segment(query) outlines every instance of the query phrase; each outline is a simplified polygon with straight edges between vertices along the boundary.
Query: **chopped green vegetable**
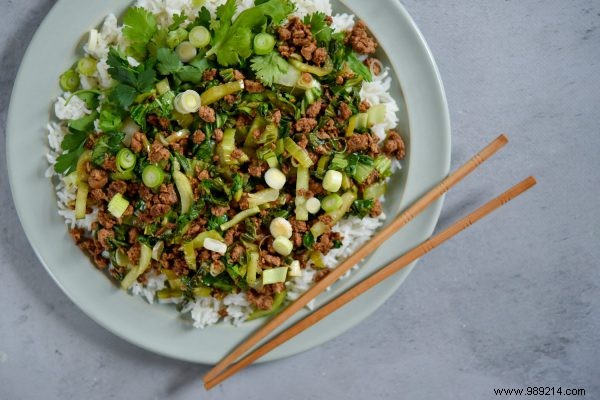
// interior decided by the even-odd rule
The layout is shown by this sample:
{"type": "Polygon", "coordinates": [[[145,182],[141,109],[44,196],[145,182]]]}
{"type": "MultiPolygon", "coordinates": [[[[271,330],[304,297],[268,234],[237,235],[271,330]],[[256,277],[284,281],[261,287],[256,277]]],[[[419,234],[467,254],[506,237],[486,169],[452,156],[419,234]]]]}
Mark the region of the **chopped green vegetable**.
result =
{"type": "Polygon", "coordinates": [[[210,43],[211,39],[211,35],[209,31],[206,27],[202,26],[195,26],[189,33],[189,40],[195,47],[200,48],[204,48],[210,43]]]}
{"type": "Polygon", "coordinates": [[[249,321],[256,319],[274,315],[280,310],[286,298],[287,293],[285,290],[275,294],[272,307],[268,310],[256,310],[252,313],[251,313],[247,319],[249,321]]]}
{"type": "Polygon", "coordinates": [[[83,182],[79,182],[77,189],[76,197],[75,210],[75,219],[81,219],[85,218],[86,213],[86,209],[87,199],[89,191],[89,187],[87,183],[83,182]]]}
{"type": "Polygon", "coordinates": [[[287,266],[281,267],[263,270],[262,277],[262,281],[263,285],[276,283],[285,282],[287,274],[288,268],[287,266]]]}
{"type": "Polygon", "coordinates": [[[206,106],[218,101],[228,95],[237,93],[244,89],[244,84],[243,80],[239,80],[212,87],[201,94],[201,104],[206,106]]]}
{"type": "Polygon", "coordinates": [[[296,161],[303,167],[307,168],[312,167],[313,163],[306,150],[302,148],[297,144],[289,137],[284,137],[284,144],[285,148],[296,161]]]}
{"type": "Polygon", "coordinates": [[[117,168],[123,171],[130,170],[135,167],[136,159],[136,155],[132,151],[127,148],[123,148],[117,153],[116,160],[117,168]]]}
{"type": "Polygon", "coordinates": [[[275,37],[267,33],[258,33],[254,38],[254,52],[258,55],[266,55],[272,52],[275,45],[275,37]]]}
{"type": "Polygon", "coordinates": [[[321,206],[323,210],[327,212],[331,212],[341,207],[343,203],[341,196],[337,194],[333,193],[327,196],[321,200],[321,206]]]}
{"type": "Polygon", "coordinates": [[[220,228],[223,231],[225,231],[236,225],[241,222],[247,218],[257,214],[261,211],[258,207],[252,207],[237,214],[229,221],[221,225],[220,228]]]}
{"type": "Polygon", "coordinates": [[[87,56],[80,59],[77,64],[76,69],[79,74],[86,76],[91,76],[96,72],[97,62],[94,58],[87,56]]]}
{"type": "Polygon", "coordinates": [[[157,166],[153,165],[148,165],[143,169],[142,176],[142,180],[145,186],[151,188],[155,188],[159,187],[162,183],[164,179],[164,171],[157,166]]]}
{"type": "Polygon", "coordinates": [[[188,178],[182,173],[178,171],[173,171],[172,176],[180,196],[181,208],[181,213],[187,213],[189,210],[194,200],[191,184],[188,178]]]}
{"type": "Polygon", "coordinates": [[[128,289],[137,279],[140,276],[148,269],[151,263],[152,249],[148,246],[142,243],[139,263],[137,266],[133,266],[121,282],[121,288],[128,289]]]}
{"type": "Polygon", "coordinates": [[[157,31],[157,24],[156,19],[150,11],[140,7],[134,7],[127,10],[123,18],[123,35],[129,42],[128,53],[135,58],[139,60],[143,60],[146,54],[146,46],[157,31]]]}
{"type": "Polygon", "coordinates": [[[359,216],[357,217],[363,218],[369,215],[372,210],[374,204],[374,200],[370,199],[365,199],[363,200],[355,200],[352,205],[350,212],[354,215],[359,216]]]}
{"type": "Polygon", "coordinates": [[[60,77],[59,83],[62,90],[67,92],[71,92],[76,91],[80,84],[80,79],[78,73],[73,70],[74,69],[69,69],[63,73],[60,77]]]}
{"type": "Polygon", "coordinates": [[[372,81],[372,76],[369,68],[358,59],[355,53],[350,53],[347,59],[347,63],[352,71],[363,79],[368,82],[372,81]]]}
{"type": "Polygon", "coordinates": [[[129,201],[124,198],[120,193],[116,193],[110,201],[107,208],[110,213],[116,218],[121,218],[124,213],[129,205],[129,201]]]}

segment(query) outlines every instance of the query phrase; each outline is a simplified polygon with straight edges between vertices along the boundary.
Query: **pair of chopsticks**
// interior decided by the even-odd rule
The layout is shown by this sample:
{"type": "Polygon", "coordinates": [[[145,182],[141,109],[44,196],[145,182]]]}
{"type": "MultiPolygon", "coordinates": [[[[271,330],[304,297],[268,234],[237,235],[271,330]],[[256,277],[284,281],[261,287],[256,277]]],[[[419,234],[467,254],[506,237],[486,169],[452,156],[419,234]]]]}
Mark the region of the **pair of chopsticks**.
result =
{"type": "Polygon", "coordinates": [[[442,232],[432,237],[403,255],[309,315],[238,361],[243,356],[259,342],[323,291],[337,281],[343,274],[376,249],[394,233],[407,224],[431,204],[492,156],[508,142],[506,135],[502,134],[487,146],[404,211],[390,224],[374,236],[371,240],[329,273],[279,314],[275,316],[217,364],[203,378],[205,388],[210,389],[285,342],[313,325],[366,291],[381,282],[479,220],[524,192],[536,184],[536,180],[530,176],[457,222],[442,232]]]}

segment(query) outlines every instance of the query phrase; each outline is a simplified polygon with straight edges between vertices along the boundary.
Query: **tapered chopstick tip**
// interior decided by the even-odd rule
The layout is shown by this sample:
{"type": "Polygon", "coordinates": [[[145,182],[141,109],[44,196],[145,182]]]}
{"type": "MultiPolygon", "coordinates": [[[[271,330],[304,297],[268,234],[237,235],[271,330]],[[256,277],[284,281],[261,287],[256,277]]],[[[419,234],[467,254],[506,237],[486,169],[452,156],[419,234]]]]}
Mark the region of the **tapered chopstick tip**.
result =
{"type": "Polygon", "coordinates": [[[504,133],[501,133],[496,140],[502,143],[502,144],[506,144],[510,141],[509,140],[508,136],[504,133]]]}

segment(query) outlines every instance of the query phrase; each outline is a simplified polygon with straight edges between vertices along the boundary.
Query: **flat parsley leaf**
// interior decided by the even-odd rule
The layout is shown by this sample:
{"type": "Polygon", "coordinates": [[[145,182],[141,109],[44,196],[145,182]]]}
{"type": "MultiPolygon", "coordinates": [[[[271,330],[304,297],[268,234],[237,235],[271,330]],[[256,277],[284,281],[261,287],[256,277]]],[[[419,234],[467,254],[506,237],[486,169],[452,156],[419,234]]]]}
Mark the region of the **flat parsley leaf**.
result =
{"type": "Polygon", "coordinates": [[[139,60],[143,60],[146,55],[146,46],[157,31],[157,24],[155,16],[149,11],[140,7],[135,7],[127,10],[123,19],[123,36],[130,41],[130,45],[127,50],[133,57],[139,60]]]}
{"type": "Polygon", "coordinates": [[[270,54],[263,56],[258,56],[251,59],[251,67],[261,82],[267,85],[272,85],[274,80],[288,72],[289,68],[289,63],[276,52],[271,52],[270,54]]]}
{"type": "Polygon", "coordinates": [[[252,55],[252,46],[253,30],[265,25],[267,21],[267,17],[270,17],[273,23],[277,24],[289,15],[294,9],[294,5],[288,0],[271,0],[260,5],[244,10],[231,24],[230,19],[235,11],[235,5],[233,0],[228,0],[228,2],[217,10],[218,26],[215,30],[215,34],[211,49],[207,52],[207,56],[216,54],[218,63],[224,66],[229,66],[238,64],[252,55]]]}
{"type": "Polygon", "coordinates": [[[115,48],[110,48],[107,63],[109,66],[108,73],[119,83],[111,92],[111,100],[115,101],[123,108],[129,107],[133,102],[136,96],[152,89],[156,78],[156,72],[154,69],[154,64],[155,60],[151,59],[133,68],[124,57],[123,58],[115,48]]]}
{"type": "Polygon", "coordinates": [[[172,74],[178,72],[183,66],[183,64],[174,51],[167,48],[160,48],[157,52],[157,61],[158,59],[157,69],[160,74],[165,75],[172,74]]]}
{"type": "Polygon", "coordinates": [[[125,135],[126,134],[114,132],[112,133],[106,133],[99,138],[96,142],[92,151],[91,159],[96,165],[101,166],[105,159],[105,154],[109,153],[110,154],[115,155],[119,151],[121,147],[121,143],[125,135]]]}
{"type": "Polygon", "coordinates": [[[326,20],[327,15],[321,12],[318,12],[305,16],[304,20],[304,24],[310,25],[312,34],[319,43],[328,44],[332,38],[333,30],[328,24],[326,20]]]}

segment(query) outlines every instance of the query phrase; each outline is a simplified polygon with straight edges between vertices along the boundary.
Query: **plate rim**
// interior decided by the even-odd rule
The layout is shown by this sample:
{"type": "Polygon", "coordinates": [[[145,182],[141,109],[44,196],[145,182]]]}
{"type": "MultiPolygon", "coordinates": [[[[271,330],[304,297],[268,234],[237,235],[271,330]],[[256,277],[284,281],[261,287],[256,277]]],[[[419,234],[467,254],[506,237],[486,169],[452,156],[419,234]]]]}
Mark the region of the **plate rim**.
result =
{"type": "MultiPolygon", "coordinates": [[[[6,123],[6,144],[5,151],[9,185],[16,212],[24,232],[32,249],[48,274],[68,298],[91,319],[115,335],[147,350],[173,358],[188,361],[202,363],[213,363],[215,360],[203,359],[196,357],[187,357],[174,354],[130,337],[126,333],[115,328],[104,320],[88,307],[84,306],[67,287],[66,288],[46,262],[36,241],[32,240],[30,229],[23,222],[23,216],[26,212],[18,202],[18,188],[14,185],[17,180],[15,169],[10,167],[14,164],[12,152],[15,123],[15,98],[24,78],[23,73],[24,65],[29,61],[33,47],[39,41],[43,31],[47,28],[60,6],[69,0],[58,0],[49,11],[31,39],[23,56],[12,88],[6,123]]],[[[433,79],[436,92],[435,97],[440,104],[443,115],[439,116],[443,131],[441,136],[445,141],[443,146],[445,150],[443,163],[445,176],[449,171],[450,167],[451,143],[451,133],[450,116],[444,87],[439,70],[434,57],[422,33],[411,16],[399,0],[388,0],[389,5],[395,7],[409,26],[410,30],[417,36],[417,43],[420,51],[424,52],[427,71],[433,79]]],[[[408,267],[405,275],[394,283],[393,287],[365,310],[361,311],[361,316],[346,324],[343,328],[322,336],[316,341],[288,350],[285,354],[269,355],[260,361],[272,360],[293,355],[323,343],[341,334],[365,319],[383,304],[398,288],[406,278],[416,263],[415,261],[408,267]]],[[[426,232],[427,236],[431,235],[437,224],[445,196],[430,206],[432,217],[428,220],[426,232]]],[[[393,78],[398,80],[401,87],[403,86],[393,68],[393,78]]],[[[411,177],[410,170],[407,175],[406,186],[408,187],[411,177]]],[[[352,9],[347,0],[338,0],[343,4],[352,9]]],[[[408,116],[411,114],[409,101],[407,101],[408,116]]]]}

